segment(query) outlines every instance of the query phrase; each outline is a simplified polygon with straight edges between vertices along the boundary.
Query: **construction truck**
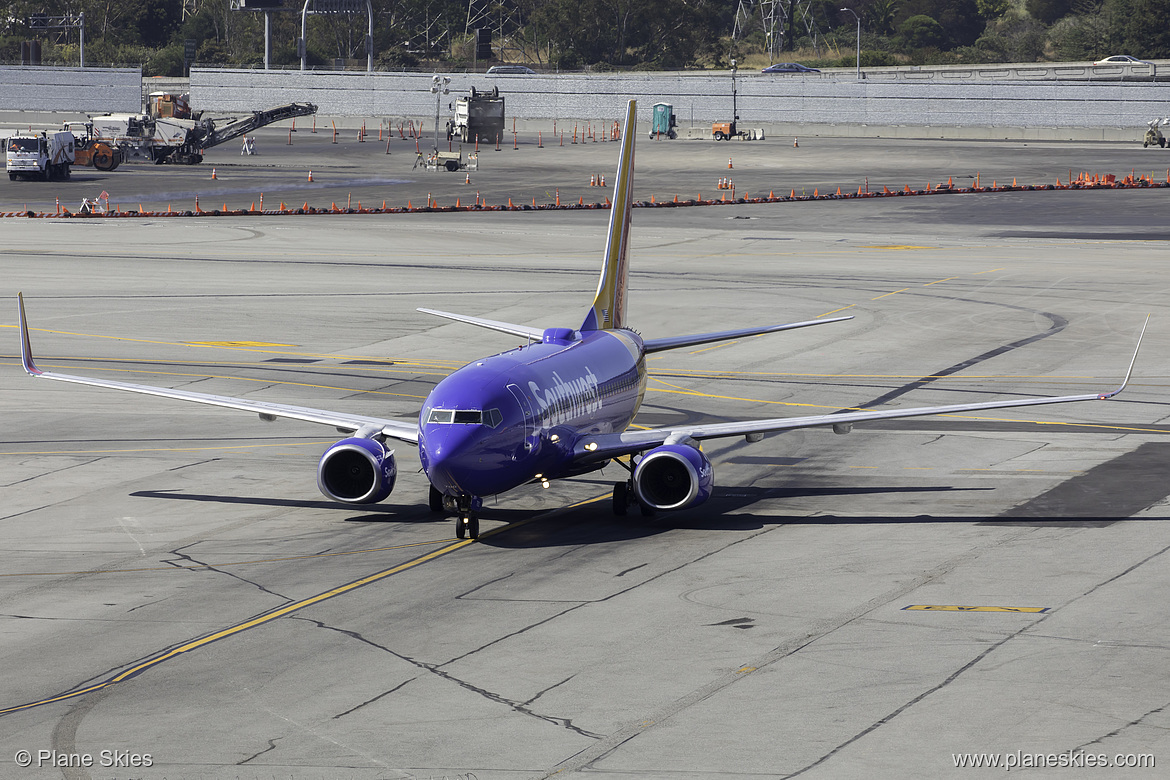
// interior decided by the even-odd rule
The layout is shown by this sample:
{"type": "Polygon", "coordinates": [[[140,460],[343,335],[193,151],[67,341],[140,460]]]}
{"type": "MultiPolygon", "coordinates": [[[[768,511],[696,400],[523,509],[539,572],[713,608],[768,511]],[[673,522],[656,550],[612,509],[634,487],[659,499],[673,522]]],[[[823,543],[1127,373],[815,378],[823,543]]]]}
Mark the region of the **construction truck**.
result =
{"type": "Polygon", "coordinates": [[[478,93],[475,87],[471,87],[468,97],[461,97],[456,100],[454,108],[455,114],[454,118],[448,125],[448,137],[458,136],[464,143],[476,140],[490,143],[498,141],[503,135],[505,120],[505,99],[499,95],[498,87],[493,87],[491,93],[478,93]]]}
{"type": "Polygon", "coordinates": [[[159,100],[158,96],[172,97],[163,93],[154,93],[150,112],[142,114],[112,114],[90,118],[94,139],[119,147],[127,158],[137,158],[162,163],[193,165],[202,161],[204,151],[275,122],[316,113],[317,105],[295,103],[253,113],[244,117],[203,117],[204,112],[192,112],[184,102],[181,110],[173,100],[159,100]]]}
{"type": "Polygon", "coordinates": [[[6,166],[10,180],[15,180],[19,177],[41,179],[47,181],[51,179],[70,179],[70,167],[74,160],[75,152],[75,140],[73,134],[66,132],[56,132],[52,133],[40,132],[13,135],[6,140],[6,166]]]}
{"type": "Polygon", "coordinates": [[[1148,128],[1145,134],[1143,142],[1143,148],[1147,148],[1151,145],[1157,145],[1164,149],[1166,145],[1166,139],[1159,128],[1159,124],[1165,126],[1170,124],[1170,118],[1155,119],[1148,121],[1148,128]]]}
{"type": "Polygon", "coordinates": [[[113,172],[124,160],[124,155],[122,150],[111,142],[98,140],[94,135],[92,122],[65,122],[62,129],[73,134],[75,139],[75,153],[74,166],[92,167],[105,172],[113,172]]]}

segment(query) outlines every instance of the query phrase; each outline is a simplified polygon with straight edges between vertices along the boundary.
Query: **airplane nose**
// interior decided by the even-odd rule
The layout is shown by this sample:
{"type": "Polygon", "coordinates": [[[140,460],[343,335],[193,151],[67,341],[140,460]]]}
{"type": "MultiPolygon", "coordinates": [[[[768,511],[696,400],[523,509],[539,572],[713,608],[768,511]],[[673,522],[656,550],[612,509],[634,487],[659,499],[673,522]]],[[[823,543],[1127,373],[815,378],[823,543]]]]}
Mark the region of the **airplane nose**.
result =
{"type": "Polygon", "coordinates": [[[480,436],[479,426],[442,424],[433,426],[424,431],[423,444],[426,454],[426,469],[429,480],[440,490],[476,494],[471,488],[469,476],[476,470],[479,458],[475,446],[480,436]]]}

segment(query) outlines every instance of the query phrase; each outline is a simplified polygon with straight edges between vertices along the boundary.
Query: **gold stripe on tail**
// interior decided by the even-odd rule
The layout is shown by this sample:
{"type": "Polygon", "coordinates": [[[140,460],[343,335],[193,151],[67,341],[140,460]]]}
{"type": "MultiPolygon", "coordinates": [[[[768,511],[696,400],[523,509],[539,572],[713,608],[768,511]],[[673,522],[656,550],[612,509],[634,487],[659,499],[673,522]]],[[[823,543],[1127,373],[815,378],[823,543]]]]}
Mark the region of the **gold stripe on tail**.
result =
{"type": "Polygon", "coordinates": [[[634,140],[636,136],[636,100],[629,100],[621,142],[621,149],[615,181],[603,267],[594,301],[580,330],[598,330],[624,328],[625,324],[628,266],[627,256],[632,198],[632,177],[634,165],[634,140]]]}

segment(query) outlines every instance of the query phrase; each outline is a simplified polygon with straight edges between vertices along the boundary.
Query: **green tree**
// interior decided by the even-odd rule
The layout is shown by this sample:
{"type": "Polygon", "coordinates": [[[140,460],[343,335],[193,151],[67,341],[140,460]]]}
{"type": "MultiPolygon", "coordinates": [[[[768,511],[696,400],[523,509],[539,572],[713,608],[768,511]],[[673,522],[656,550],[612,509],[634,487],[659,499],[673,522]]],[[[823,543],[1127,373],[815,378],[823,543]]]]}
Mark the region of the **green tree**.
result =
{"type": "Polygon", "coordinates": [[[1134,0],[1124,26],[1124,46],[1127,52],[1139,57],[1148,58],[1170,58],[1170,0],[1134,0]]]}
{"type": "Polygon", "coordinates": [[[972,45],[984,29],[985,23],[980,17],[974,0],[904,0],[899,9],[897,20],[900,31],[902,23],[914,16],[926,16],[938,22],[943,31],[943,40],[937,45],[941,48],[972,45]]]}
{"type": "Polygon", "coordinates": [[[925,15],[917,15],[908,18],[899,25],[898,34],[907,48],[919,49],[929,47],[937,47],[945,41],[946,35],[941,24],[937,20],[925,15]]]}
{"type": "Polygon", "coordinates": [[[1026,9],[1030,15],[1045,24],[1050,24],[1070,13],[1072,9],[1073,0],[1027,0],[1026,9]]]}
{"type": "Polygon", "coordinates": [[[895,21],[901,0],[873,0],[865,8],[863,18],[872,32],[881,35],[892,34],[895,29],[895,21]]]}
{"type": "Polygon", "coordinates": [[[994,19],[1003,16],[1012,6],[1011,0],[976,0],[976,7],[980,16],[986,19],[994,19]]]}

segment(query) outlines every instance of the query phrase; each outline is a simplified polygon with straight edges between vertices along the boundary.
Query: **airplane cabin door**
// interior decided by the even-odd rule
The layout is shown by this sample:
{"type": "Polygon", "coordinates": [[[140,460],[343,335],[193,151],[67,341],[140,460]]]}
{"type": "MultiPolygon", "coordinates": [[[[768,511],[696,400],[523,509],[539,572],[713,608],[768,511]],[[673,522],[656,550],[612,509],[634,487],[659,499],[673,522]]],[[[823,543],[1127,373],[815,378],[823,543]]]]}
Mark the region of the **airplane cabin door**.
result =
{"type": "Polygon", "coordinates": [[[519,386],[511,382],[507,388],[517,401],[524,417],[524,446],[525,452],[531,452],[537,445],[536,421],[531,401],[519,386]]]}

